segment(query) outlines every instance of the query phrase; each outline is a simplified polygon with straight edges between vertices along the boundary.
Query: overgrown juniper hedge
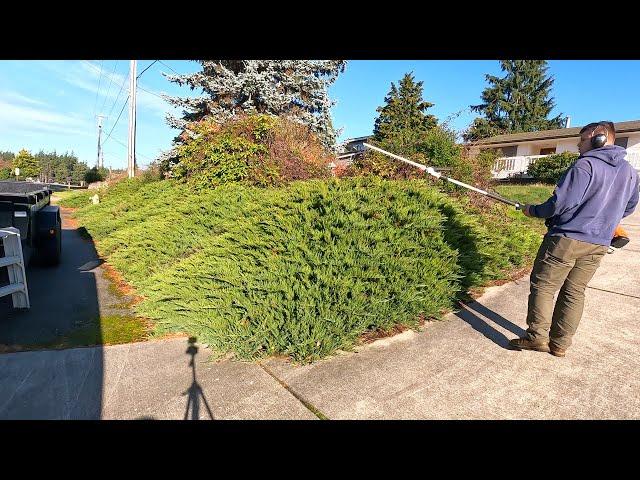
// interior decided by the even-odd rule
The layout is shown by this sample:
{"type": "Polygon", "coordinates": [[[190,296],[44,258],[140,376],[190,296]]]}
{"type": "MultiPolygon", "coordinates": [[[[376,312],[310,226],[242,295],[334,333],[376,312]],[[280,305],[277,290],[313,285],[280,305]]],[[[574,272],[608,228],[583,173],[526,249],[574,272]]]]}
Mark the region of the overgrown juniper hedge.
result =
{"type": "Polygon", "coordinates": [[[128,180],[102,191],[100,205],[87,205],[88,193],[63,200],[68,205],[82,205],[76,215],[96,242],[98,250],[145,299],[137,305],[138,313],[154,321],[157,333],[180,331],[194,335],[221,354],[232,352],[244,359],[255,359],[277,353],[305,363],[354,346],[363,333],[373,330],[388,330],[397,325],[415,327],[421,318],[440,318],[469,287],[477,286],[532,258],[540,236],[504,214],[503,206],[477,216],[468,210],[473,208],[443,194],[424,180],[386,180],[370,177],[300,181],[275,189],[236,184],[198,190],[170,180],[151,182],[128,180]]]}

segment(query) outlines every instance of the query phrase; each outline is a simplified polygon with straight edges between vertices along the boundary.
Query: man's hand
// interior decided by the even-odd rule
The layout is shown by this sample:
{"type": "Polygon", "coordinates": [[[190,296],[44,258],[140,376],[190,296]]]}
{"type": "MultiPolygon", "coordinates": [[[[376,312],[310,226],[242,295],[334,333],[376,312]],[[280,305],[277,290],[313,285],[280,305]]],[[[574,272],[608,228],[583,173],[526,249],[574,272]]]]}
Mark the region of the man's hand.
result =
{"type": "Polygon", "coordinates": [[[529,208],[530,210],[531,205],[529,204],[525,204],[522,210],[523,214],[528,217],[533,217],[532,213],[531,215],[529,208]]]}

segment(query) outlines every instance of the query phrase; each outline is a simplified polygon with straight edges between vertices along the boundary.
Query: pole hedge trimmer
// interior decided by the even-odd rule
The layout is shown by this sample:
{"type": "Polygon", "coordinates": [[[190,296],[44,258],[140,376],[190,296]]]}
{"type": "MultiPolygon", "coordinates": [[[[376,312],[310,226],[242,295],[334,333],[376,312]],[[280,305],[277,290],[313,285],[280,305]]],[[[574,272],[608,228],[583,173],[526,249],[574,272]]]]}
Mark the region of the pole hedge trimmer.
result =
{"type": "MultiPolygon", "coordinates": [[[[394,154],[377,147],[364,142],[363,145],[368,148],[379,152],[390,157],[401,161],[416,167],[424,171],[433,177],[444,180],[494,199],[509,205],[514,206],[516,210],[522,210],[524,205],[518,202],[513,201],[503,197],[495,193],[486,191],[451,178],[444,175],[436,171],[433,167],[429,167],[394,154]]],[[[615,231],[608,253],[612,253],[617,249],[621,248],[629,242],[629,237],[626,231],[619,225],[615,231]]]]}
{"type": "Polygon", "coordinates": [[[437,171],[432,167],[428,167],[419,163],[412,161],[391,153],[380,148],[369,144],[365,142],[363,145],[368,148],[377,151],[390,157],[401,161],[416,167],[422,170],[436,178],[441,179],[468,189],[507,204],[514,206],[517,210],[521,210],[524,205],[518,202],[513,201],[503,197],[495,193],[486,191],[446,176],[437,171]]]}

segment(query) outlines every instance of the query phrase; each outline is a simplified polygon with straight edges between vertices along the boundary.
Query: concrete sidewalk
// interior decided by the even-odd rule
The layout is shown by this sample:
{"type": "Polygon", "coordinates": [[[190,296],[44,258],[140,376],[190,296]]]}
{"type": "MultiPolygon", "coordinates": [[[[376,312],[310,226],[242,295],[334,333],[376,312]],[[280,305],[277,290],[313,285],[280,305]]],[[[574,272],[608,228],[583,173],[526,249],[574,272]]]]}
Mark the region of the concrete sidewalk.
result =
{"type": "Polygon", "coordinates": [[[524,333],[529,278],[489,289],[477,302],[439,322],[430,323],[420,332],[407,332],[307,366],[296,366],[284,360],[272,359],[262,365],[231,361],[207,362],[209,351],[201,346],[197,354],[184,338],[100,348],[0,354],[0,419],[27,418],[181,419],[185,418],[246,419],[452,419],[640,419],[640,327],[640,211],[622,222],[633,238],[629,246],[606,257],[588,288],[583,320],[565,359],[545,353],[507,350],[507,340],[524,333]]]}

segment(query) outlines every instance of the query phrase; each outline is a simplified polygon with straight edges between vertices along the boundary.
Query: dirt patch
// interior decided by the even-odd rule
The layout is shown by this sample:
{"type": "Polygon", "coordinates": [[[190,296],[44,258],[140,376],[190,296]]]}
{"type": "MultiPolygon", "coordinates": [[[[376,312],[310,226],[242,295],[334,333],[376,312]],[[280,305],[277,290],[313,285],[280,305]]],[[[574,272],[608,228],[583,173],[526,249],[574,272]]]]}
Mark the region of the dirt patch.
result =
{"type": "Polygon", "coordinates": [[[473,288],[469,290],[468,295],[472,301],[477,299],[483,295],[487,288],[504,285],[505,284],[522,279],[523,278],[530,274],[532,266],[528,265],[527,266],[520,268],[508,273],[506,278],[501,279],[492,281],[481,287],[473,288]]]}
{"type": "Polygon", "coordinates": [[[60,211],[62,219],[62,227],[68,229],[78,229],[79,225],[78,221],[73,217],[73,213],[77,210],[76,209],[65,207],[60,207],[60,211]]]}
{"type": "Polygon", "coordinates": [[[116,293],[120,296],[129,297],[133,299],[126,305],[129,307],[134,306],[144,300],[144,297],[137,295],[134,287],[128,283],[118,271],[114,267],[107,263],[103,263],[101,266],[104,272],[105,276],[111,283],[116,293]]]}
{"type": "Polygon", "coordinates": [[[176,332],[172,333],[166,333],[154,338],[154,339],[161,340],[166,340],[180,338],[185,338],[190,337],[190,335],[186,333],[182,332],[176,332]]]}
{"type": "MultiPolygon", "coordinates": [[[[403,325],[396,325],[390,329],[386,330],[379,329],[367,332],[360,336],[360,344],[369,344],[381,339],[391,337],[413,329],[411,327],[403,325]]],[[[433,321],[435,319],[428,319],[423,316],[420,316],[418,324],[420,328],[424,327],[429,321],[433,321]]]]}

